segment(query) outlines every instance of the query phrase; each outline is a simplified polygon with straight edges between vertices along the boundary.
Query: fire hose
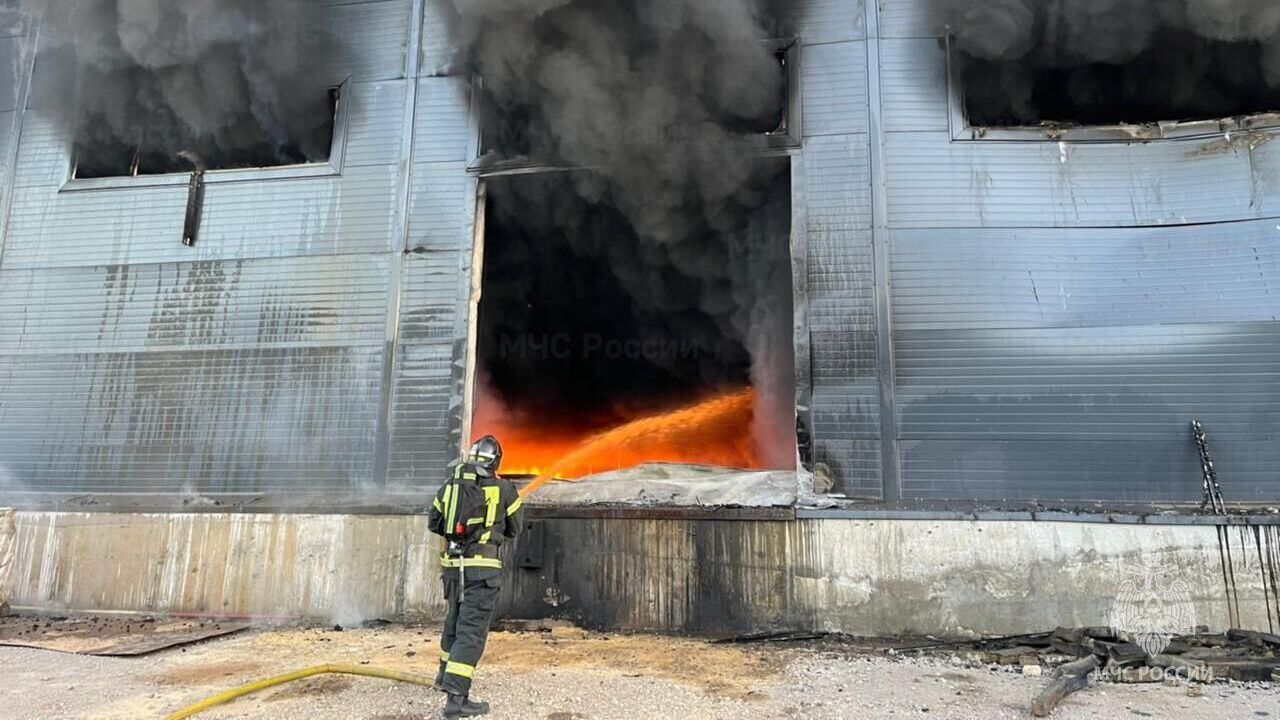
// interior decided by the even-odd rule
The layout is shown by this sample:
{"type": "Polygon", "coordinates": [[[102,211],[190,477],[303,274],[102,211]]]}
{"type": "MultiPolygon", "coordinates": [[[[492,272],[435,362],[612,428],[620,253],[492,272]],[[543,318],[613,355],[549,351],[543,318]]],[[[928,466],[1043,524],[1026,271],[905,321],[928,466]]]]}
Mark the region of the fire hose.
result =
{"type": "Polygon", "coordinates": [[[434,687],[434,681],[425,677],[386,669],[342,664],[324,664],[264,679],[235,688],[187,707],[168,716],[168,720],[182,720],[193,716],[200,712],[261,690],[321,674],[344,674],[380,678],[430,687],[434,687]]]}
{"type": "MultiPolygon", "coordinates": [[[[324,664],[260,680],[227,691],[187,707],[169,716],[167,720],[183,720],[210,708],[224,704],[241,697],[272,687],[321,674],[347,674],[387,679],[430,687],[434,687],[434,681],[425,677],[385,669],[339,664],[324,664]]],[[[555,478],[554,472],[540,475],[519,491],[520,497],[525,498],[555,478]]]]}

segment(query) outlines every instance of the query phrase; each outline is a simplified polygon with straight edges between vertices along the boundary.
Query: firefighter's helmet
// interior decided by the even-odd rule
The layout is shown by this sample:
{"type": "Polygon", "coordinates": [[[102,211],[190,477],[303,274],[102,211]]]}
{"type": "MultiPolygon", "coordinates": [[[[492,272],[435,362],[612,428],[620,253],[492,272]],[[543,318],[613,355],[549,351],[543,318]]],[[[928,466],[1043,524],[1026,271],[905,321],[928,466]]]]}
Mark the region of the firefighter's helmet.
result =
{"type": "Polygon", "coordinates": [[[503,452],[500,444],[496,438],[491,435],[486,435],[474,443],[468,454],[468,462],[474,465],[483,476],[493,476],[497,474],[502,460],[503,452]]]}

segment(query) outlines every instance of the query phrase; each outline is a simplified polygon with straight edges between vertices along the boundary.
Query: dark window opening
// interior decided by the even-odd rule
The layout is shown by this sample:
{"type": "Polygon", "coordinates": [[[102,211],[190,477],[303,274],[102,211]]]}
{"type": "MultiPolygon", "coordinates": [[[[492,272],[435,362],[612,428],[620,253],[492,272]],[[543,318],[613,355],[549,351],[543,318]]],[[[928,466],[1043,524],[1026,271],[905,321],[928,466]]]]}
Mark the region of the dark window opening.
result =
{"type": "Polygon", "coordinates": [[[1159,32],[1142,52],[1126,62],[1084,62],[1074,65],[1065,64],[1062,54],[1043,49],[1017,59],[987,60],[956,51],[966,119],[971,126],[992,127],[1145,124],[1175,121],[1214,120],[1280,111],[1280,87],[1267,84],[1265,45],[1257,42],[1228,42],[1213,40],[1183,31],[1166,30],[1159,32]]]}
{"type": "Polygon", "coordinates": [[[141,129],[136,144],[123,146],[115,137],[100,139],[92,138],[92,122],[85,124],[89,128],[74,145],[72,178],[85,179],[188,173],[195,171],[275,167],[327,162],[332,148],[341,97],[341,87],[328,90],[327,113],[308,131],[308,136],[280,142],[269,137],[262,126],[247,120],[221,133],[222,137],[235,139],[234,147],[221,146],[215,139],[184,133],[175,137],[172,122],[162,130],[141,129]],[[318,148],[322,150],[309,153],[302,148],[318,148]]]}
{"type": "Polygon", "coordinates": [[[493,433],[503,440],[508,472],[518,475],[551,472],[572,478],[653,462],[673,462],[756,469],[793,469],[795,452],[790,236],[790,168],[785,160],[760,160],[751,198],[736,206],[731,222],[691,227],[685,237],[663,245],[641,240],[625,217],[604,198],[588,201],[576,190],[574,172],[494,177],[488,184],[478,339],[473,434],[493,433]],[[582,447],[602,437],[616,438],[583,455],[582,447]]]}

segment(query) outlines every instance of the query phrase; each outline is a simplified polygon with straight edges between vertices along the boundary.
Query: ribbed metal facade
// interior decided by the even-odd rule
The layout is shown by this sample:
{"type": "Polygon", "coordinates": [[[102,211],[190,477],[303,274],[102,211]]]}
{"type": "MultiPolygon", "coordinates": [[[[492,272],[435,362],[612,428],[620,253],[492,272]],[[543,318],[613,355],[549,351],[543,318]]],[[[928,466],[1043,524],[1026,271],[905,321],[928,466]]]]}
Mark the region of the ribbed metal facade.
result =
{"type": "MultiPolygon", "coordinates": [[[[927,20],[926,0],[794,0],[778,22],[779,33],[801,37],[802,147],[792,154],[797,300],[801,413],[813,437],[814,460],[831,468],[839,491],[862,497],[911,500],[1188,501],[1199,497],[1199,470],[1187,423],[1196,416],[1206,423],[1228,500],[1280,499],[1280,145],[1264,134],[1135,144],[955,140],[945,44],[927,20]]],[[[0,41],[0,167],[5,211],[0,259],[0,487],[63,492],[311,493],[317,507],[338,491],[404,489],[433,484],[461,438],[477,193],[484,182],[467,169],[476,149],[466,79],[439,75],[449,51],[433,0],[315,1],[316,9],[353,48],[320,74],[351,89],[342,166],[336,175],[208,183],[198,244],[182,246],[186,185],[68,188],[71,137],[45,109],[38,70],[31,76],[34,31],[16,23],[0,41]]]]}

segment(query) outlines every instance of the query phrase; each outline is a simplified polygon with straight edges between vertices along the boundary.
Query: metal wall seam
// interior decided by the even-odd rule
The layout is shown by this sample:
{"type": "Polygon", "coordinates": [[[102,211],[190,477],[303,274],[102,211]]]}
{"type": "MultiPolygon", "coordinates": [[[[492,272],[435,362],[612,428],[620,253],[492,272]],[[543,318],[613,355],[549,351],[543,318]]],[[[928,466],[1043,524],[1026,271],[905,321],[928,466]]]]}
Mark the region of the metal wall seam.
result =
{"type": "Polygon", "coordinates": [[[872,245],[874,269],[878,362],[877,366],[881,396],[880,424],[883,500],[894,501],[901,498],[901,475],[897,423],[896,382],[891,299],[889,234],[888,229],[888,205],[885,169],[884,146],[885,134],[880,71],[879,1],[866,3],[867,54],[870,160],[872,211],[872,245]]]}
{"type": "Polygon", "coordinates": [[[389,282],[381,392],[376,437],[374,480],[379,487],[387,487],[391,447],[393,401],[395,378],[399,365],[398,351],[404,257],[409,245],[409,210],[413,168],[420,50],[423,34],[424,0],[413,0],[405,60],[405,87],[400,150],[395,234],[393,238],[389,268],[389,282]]]}

